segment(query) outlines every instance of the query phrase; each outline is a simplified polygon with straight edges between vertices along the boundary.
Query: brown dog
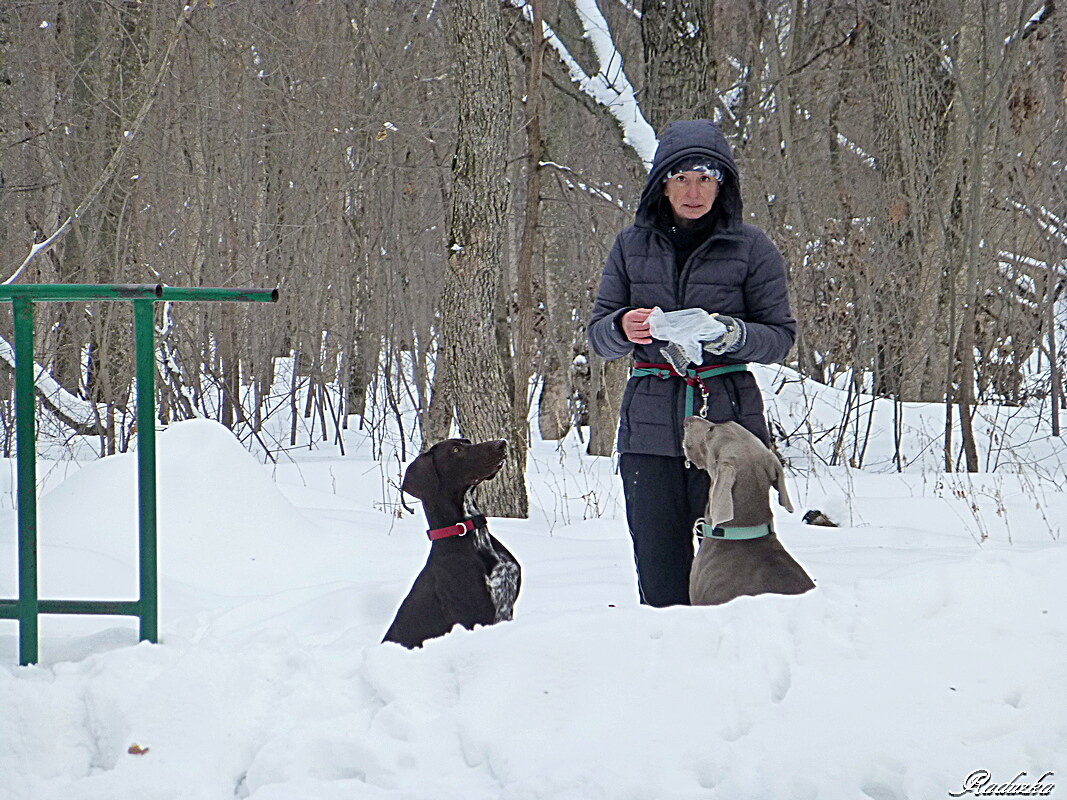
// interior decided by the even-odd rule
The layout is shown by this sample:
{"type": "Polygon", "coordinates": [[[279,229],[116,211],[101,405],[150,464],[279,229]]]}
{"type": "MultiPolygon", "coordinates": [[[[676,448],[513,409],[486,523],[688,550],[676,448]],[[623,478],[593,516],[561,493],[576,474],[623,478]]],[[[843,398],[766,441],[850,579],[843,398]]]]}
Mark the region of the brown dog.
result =
{"type": "Polygon", "coordinates": [[[792,513],[793,508],[787,493],[783,468],[776,456],[753,434],[735,422],[714,423],[692,415],[684,420],[683,449],[688,461],[710,473],[711,485],[705,517],[697,525],[701,540],[690,574],[690,600],[693,605],[717,605],[743,595],[776,594],[800,594],[814,588],[814,583],[804,570],[783,547],[773,530],[773,517],[768,496],[771,486],[777,489],[780,504],[792,513]]]}
{"type": "Polygon", "coordinates": [[[421,500],[429,526],[428,535],[432,543],[426,564],[399,609],[383,641],[395,642],[410,648],[421,646],[425,640],[445,634],[458,624],[468,629],[511,619],[521,580],[520,566],[510,552],[489,533],[486,520],[475,504],[473,490],[478,484],[495,476],[503,464],[508,444],[503,439],[474,444],[465,439],[449,439],[436,444],[413,461],[406,470],[401,490],[421,500]]]}

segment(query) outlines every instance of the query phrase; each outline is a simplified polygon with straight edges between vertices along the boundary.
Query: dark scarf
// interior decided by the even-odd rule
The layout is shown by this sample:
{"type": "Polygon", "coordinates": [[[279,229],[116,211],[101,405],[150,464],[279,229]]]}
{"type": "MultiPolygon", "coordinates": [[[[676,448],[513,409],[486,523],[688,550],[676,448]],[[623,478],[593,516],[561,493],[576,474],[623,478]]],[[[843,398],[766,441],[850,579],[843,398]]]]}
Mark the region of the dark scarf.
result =
{"type": "Polygon", "coordinates": [[[687,226],[678,225],[675,219],[668,200],[664,197],[660,203],[656,219],[657,226],[670,240],[674,249],[676,274],[680,274],[685,264],[694,251],[709,238],[712,233],[725,221],[719,204],[717,202],[710,211],[687,226]]]}

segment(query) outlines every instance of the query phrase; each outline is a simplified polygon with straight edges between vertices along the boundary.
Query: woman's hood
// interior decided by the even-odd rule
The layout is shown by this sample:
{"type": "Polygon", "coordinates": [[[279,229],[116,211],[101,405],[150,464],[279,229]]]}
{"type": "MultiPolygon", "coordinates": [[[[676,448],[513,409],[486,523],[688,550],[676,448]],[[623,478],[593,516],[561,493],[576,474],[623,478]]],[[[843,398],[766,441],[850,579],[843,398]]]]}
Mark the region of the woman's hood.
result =
{"type": "Polygon", "coordinates": [[[679,161],[695,156],[707,157],[723,167],[724,178],[711,214],[717,213],[724,218],[727,227],[739,226],[742,221],[742,205],[738,173],[729,144],[717,125],[709,120],[688,120],[671,123],[663,130],[652,164],[648,179],[641,195],[634,223],[640,227],[655,227],[660,218],[661,201],[666,202],[663,196],[663,183],[672,166],[679,161]]]}

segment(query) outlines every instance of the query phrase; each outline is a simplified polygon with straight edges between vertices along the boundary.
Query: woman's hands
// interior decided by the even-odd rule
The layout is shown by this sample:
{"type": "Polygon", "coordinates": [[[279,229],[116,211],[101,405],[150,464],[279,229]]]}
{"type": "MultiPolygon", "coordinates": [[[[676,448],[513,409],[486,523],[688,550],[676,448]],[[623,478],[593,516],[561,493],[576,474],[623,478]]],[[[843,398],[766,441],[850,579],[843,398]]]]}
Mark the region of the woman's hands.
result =
{"type": "Polygon", "coordinates": [[[620,319],[620,327],[627,340],[636,344],[650,344],[652,340],[648,318],[653,309],[649,308],[637,308],[624,313],[620,319]]]}
{"type": "Polygon", "coordinates": [[[725,331],[714,339],[703,344],[703,349],[715,355],[729,354],[739,349],[744,345],[747,338],[747,329],[743,321],[729,316],[716,313],[712,315],[725,326],[725,331]]]}
{"type": "MultiPolygon", "coordinates": [[[[735,318],[720,314],[710,315],[724,325],[725,329],[712,340],[701,339],[705,351],[718,355],[731,353],[743,346],[747,337],[747,331],[743,322],[735,318]]],[[[635,344],[651,344],[653,340],[650,331],[649,317],[654,309],[648,308],[635,308],[623,314],[619,322],[622,331],[627,340],[635,344]]]]}

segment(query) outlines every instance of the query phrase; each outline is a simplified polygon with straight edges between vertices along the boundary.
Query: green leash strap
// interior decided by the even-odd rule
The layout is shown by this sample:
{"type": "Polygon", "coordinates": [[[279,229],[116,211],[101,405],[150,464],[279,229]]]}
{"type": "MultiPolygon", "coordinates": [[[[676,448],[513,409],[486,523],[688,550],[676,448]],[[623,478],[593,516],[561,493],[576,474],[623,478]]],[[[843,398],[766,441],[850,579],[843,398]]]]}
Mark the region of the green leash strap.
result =
{"type": "Polygon", "coordinates": [[[748,364],[716,365],[708,365],[688,368],[684,375],[677,372],[668,364],[641,362],[635,362],[631,371],[631,377],[657,377],[661,379],[676,377],[682,378],[687,384],[686,397],[685,416],[693,416],[695,407],[695,390],[699,386],[703,399],[702,416],[706,413],[708,392],[705,381],[715,376],[737,372],[748,371],[748,364]]]}

